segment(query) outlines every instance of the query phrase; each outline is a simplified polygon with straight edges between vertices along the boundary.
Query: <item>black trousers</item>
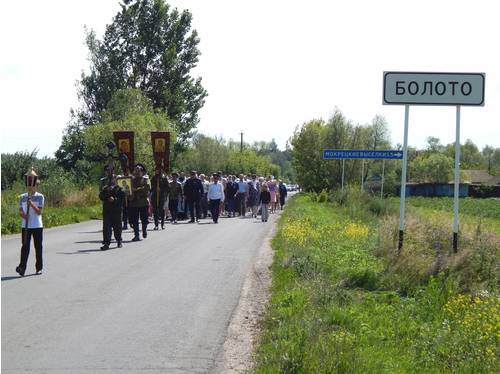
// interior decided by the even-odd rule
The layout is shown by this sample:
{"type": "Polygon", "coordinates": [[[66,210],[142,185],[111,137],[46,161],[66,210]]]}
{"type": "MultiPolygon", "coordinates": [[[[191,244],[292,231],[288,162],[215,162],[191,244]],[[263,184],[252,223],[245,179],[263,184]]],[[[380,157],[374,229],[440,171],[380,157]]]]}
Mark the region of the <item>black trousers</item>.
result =
{"type": "Polygon", "coordinates": [[[127,226],[128,220],[129,219],[128,212],[128,206],[127,202],[124,202],[123,207],[122,215],[123,225],[126,226],[127,226]]]}
{"type": "Polygon", "coordinates": [[[219,218],[220,210],[220,204],[221,200],[219,199],[215,199],[217,200],[210,200],[210,209],[213,221],[213,222],[217,223],[219,218]]]}
{"type": "Polygon", "coordinates": [[[26,268],[30,250],[31,237],[33,236],[36,257],[36,261],[35,266],[37,272],[43,269],[42,247],[43,235],[43,228],[37,228],[31,229],[22,229],[22,237],[24,238],[24,242],[21,249],[21,252],[19,268],[24,272],[26,268]]]}
{"type": "Polygon", "coordinates": [[[237,204],[237,208],[240,215],[241,216],[245,216],[246,210],[246,196],[245,194],[241,194],[239,193],[236,198],[237,204]]]}
{"type": "Polygon", "coordinates": [[[169,210],[171,215],[171,220],[172,222],[177,220],[177,219],[178,199],[170,199],[168,205],[169,210]]]}
{"type": "Polygon", "coordinates": [[[121,211],[115,212],[109,212],[103,211],[103,243],[109,245],[111,241],[112,231],[113,229],[115,239],[119,244],[122,240],[122,218],[121,211]]]}
{"type": "Polygon", "coordinates": [[[192,222],[193,220],[194,222],[195,216],[198,221],[200,218],[201,213],[200,210],[200,199],[196,199],[194,200],[188,199],[190,200],[186,200],[186,204],[188,207],[190,214],[190,218],[192,222]]]}
{"type": "Polygon", "coordinates": [[[157,228],[159,222],[161,222],[161,226],[163,227],[164,226],[165,216],[165,209],[162,207],[164,206],[160,201],[160,206],[156,207],[157,206],[153,206],[154,223],[157,228]]]}
{"type": "Polygon", "coordinates": [[[129,219],[134,231],[134,236],[139,238],[139,217],[142,224],[142,230],[143,234],[146,233],[149,218],[148,213],[148,206],[140,207],[132,207],[128,206],[129,215],[129,219]]]}
{"type": "Polygon", "coordinates": [[[201,201],[200,205],[201,205],[202,218],[206,218],[208,214],[208,207],[209,203],[207,198],[207,194],[205,193],[202,198],[201,201]]]}

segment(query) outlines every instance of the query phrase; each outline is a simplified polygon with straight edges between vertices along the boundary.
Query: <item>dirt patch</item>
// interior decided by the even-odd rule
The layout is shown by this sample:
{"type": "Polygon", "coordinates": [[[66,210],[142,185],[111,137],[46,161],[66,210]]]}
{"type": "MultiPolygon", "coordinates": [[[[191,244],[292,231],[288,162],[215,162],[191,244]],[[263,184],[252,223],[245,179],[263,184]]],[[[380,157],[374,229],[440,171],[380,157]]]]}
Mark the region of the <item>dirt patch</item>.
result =
{"type": "Polygon", "coordinates": [[[269,268],[272,263],[274,253],[271,247],[271,241],[276,231],[276,223],[279,216],[277,213],[270,222],[274,225],[257,254],[256,260],[251,270],[246,276],[243,286],[239,302],[233,314],[228,330],[226,340],[217,358],[213,373],[222,373],[226,374],[243,373],[252,369],[254,364],[253,357],[254,347],[260,332],[259,327],[259,322],[264,314],[269,296],[269,289],[272,278],[269,268]]]}

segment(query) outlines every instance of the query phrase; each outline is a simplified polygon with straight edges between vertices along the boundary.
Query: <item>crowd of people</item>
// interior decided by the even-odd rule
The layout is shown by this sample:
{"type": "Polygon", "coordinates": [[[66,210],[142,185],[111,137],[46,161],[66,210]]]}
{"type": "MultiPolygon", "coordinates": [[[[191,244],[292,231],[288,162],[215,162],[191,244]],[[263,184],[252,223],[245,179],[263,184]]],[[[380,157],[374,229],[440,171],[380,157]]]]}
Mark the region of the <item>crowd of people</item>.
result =
{"type": "Polygon", "coordinates": [[[101,179],[100,198],[103,203],[103,245],[100,250],[109,249],[113,232],[118,247],[122,247],[122,230],[126,230],[130,225],[134,233],[132,241],[142,241],[140,234],[142,229],[142,239],[148,236],[147,228],[151,216],[154,226],[154,230],[165,229],[165,222],[176,224],[183,219],[191,223],[198,222],[202,219],[211,218],[216,225],[222,215],[231,218],[248,216],[256,218],[260,215],[262,222],[267,222],[271,213],[283,208],[287,194],[286,184],[272,176],[262,177],[255,175],[226,175],[221,172],[212,173],[209,177],[192,170],[188,178],[184,172],[167,175],[158,167],[150,179],[143,164],[137,163],[134,168],[130,186],[120,177],[115,175],[111,164],[105,167],[106,176],[101,179]]]}
{"type": "MultiPolygon", "coordinates": [[[[189,219],[190,224],[210,217],[216,225],[220,216],[233,217],[242,217],[249,216],[255,218],[260,214],[262,222],[267,222],[271,213],[283,208],[287,194],[286,184],[272,176],[262,177],[255,175],[226,175],[221,172],[214,173],[209,177],[192,170],[188,178],[184,173],[167,175],[159,168],[156,169],[153,178],[148,177],[144,165],[136,164],[131,178],[126,178],[115,175],[112,164],[105,167],[105,176],[101,181],[99,197],[103,205],[103,238],[101,250],[109,249],[113,233],[118,247],[122,247],[122,231],[127,230],[130,225],[134,233],[132,241],[141,241],[140,230],[142,228],[142,239],[148,236],[147,228],[151,217],[154,224],[154,230],[164,229],[168,219],[174,225],[180,220],[189,219]],[[126,183],[125,179],[130,180],[130,185],[126,183]]],[[[15,271],[21,276],[25,274],[30,248],[31,238],[33,238],[36,255],[36,274],[41,274],[43,267],[42,249],[43,235],[42,212],[44,205],[44,196],[37,191],[40,180],[32,168],[25,176],[27,192],[20,195],[19,206],[19,214],[22,219],[22,244],[20,262],[15,271]]]]}

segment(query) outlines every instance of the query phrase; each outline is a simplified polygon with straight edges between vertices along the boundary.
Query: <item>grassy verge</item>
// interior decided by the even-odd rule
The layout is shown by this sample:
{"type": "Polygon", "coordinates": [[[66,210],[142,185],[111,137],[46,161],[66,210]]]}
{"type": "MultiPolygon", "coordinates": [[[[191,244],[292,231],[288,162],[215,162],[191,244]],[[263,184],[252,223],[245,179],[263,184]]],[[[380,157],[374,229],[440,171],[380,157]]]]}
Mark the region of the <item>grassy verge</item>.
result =
{"type": "MultiPolygon", "coordinates": [[[[81,222],[92,219],[97,219],[102,218],[102,204],[97,204],[99,205],[87,206],[45,207],[44,209],[42,219],[45,228],[53,227],[68,224],[81,222]]],[[[17,208],[8,207],[6,208],[2,208],[2,213],[1,234],[11,234],[20,232],[21,228],[21,218],[19,217],[17,208]]]]}
{"type": "Polygon", "coordinates": [[[272,268],[273,278],[272,295],[263,324],[263,333],[257,352],[257,373],[322,373],[493,372],[498,365],[497,359],[500,334],[500,304],[498,296],[498,263],[499,237],[493,233],[477,233],[477,228],[464,225],[461,251],[457,255],[451,252],[448,228],[421,218],[417,215],[408,217],[406,242],[403,253],[396,255],[397,217],[391,208],[362,196],[338,199],[339,203],[319,203],[307,195],[299,195],[288,203],[273,243],[275,258],[272,268]]]}
{"type": "MultiPolygon", "coordinates": [[[[99,200],[96,187],[91,186],[88,186],[77,189],[73,189],[68,192],[55,194],[54,190],[47,187],[41,191],[45,197],[45,205],[42,216],[43,223],[45,228],[53,227],[68,224],[81,222],[92,219],[97,219],[102,217],[102,205],[99,200]]],[[[12,189],[2,191],[1,208],[1,235],[17,233],[21,231],[21,219],[18,213],[19,195],[25,188],[19,183],[12,189]]]]}

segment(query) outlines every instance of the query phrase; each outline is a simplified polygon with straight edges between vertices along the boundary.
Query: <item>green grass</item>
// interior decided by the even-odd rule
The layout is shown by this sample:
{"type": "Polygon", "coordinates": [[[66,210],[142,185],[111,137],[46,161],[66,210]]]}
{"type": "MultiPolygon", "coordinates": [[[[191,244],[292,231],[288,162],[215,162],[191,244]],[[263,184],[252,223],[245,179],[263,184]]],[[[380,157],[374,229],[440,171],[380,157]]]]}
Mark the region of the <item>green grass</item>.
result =
{"type": "MultiPolygon", "coordinates": [[[[68,224],[81,222],[92,219],[98,219],[102,217],[102,204],[87,206],[46,207],[43,209],[42,218],[43,224],[45,228],[53,227],[68,224]]],[[[18,214],[18,210],[17,206],[12,206],[2,207],[1,218],[1,235],[21,232],[21,219],[18,214]]]]}
{"type": "MultiPolygon", "coordinates": [[[[490,198],[486,199],[466,198],[459,199],[459,223],[478,226],[481,225],[484,230],[491,231],[500,235],[500,199],[490,198]]],[[[411,197],[406,200],[408,209],[416,213],[424,218],[437,217],[443,220],[443,224],[447,224],[451,227],[453,220],[453,198],[435,198],[411,197]]],[[[392,204],[399,205],[399,198],[390,198],[392,204]]]]}
{"type": "Polygon", "coordinates": [[[494,372],[500,334],[500,303],[497,297],[498,273],[498,236],[477,246],[476,257],[467,245],[459,255],[438,253],[442,265],[436,265],[435,240],[445,241],[438,230],[429,236],[429,226],[409,220],[408,229],[422,234],[409,234],[405,253],[395,256],[392,225],[397,227],[397,219],[392,214],[393,209],[383,209],[361,198],[350,204],[343,201],[342,205],[317,202],[325,200],[302,194],[290,200],[280,220],[278,233],[273,240],[275,255],[272,267],[273,281],[268,309],[262,324],[263,331],[256,354],[256,373],[401,373],[494,372]],[[474,297],[468,295],[467,289],[475,289],[474,297]],[[388,212],[389,216],[381,216],[379,212],[388,212]]]}
{"type": "MultiPolygon", "coordinates": [[[[89,185],[87,186],[74,186],[64,189],[61,187],[59,190],[53,186],[48,186],[42,185],[41,192],[45,197],[45,205],[42,215],[42,220],[45,228],[86,221],[92,219],[97,219],[102,217],[102,204],[99,200],[97,187],[89,185]]],[[[11,189],[3,190],[1,196],[1,235],[17,233],[21,231],[21,219],[18,213],[19,199],[19,195],[26,190],[22,182],[17,182],[11,189]]]]}

